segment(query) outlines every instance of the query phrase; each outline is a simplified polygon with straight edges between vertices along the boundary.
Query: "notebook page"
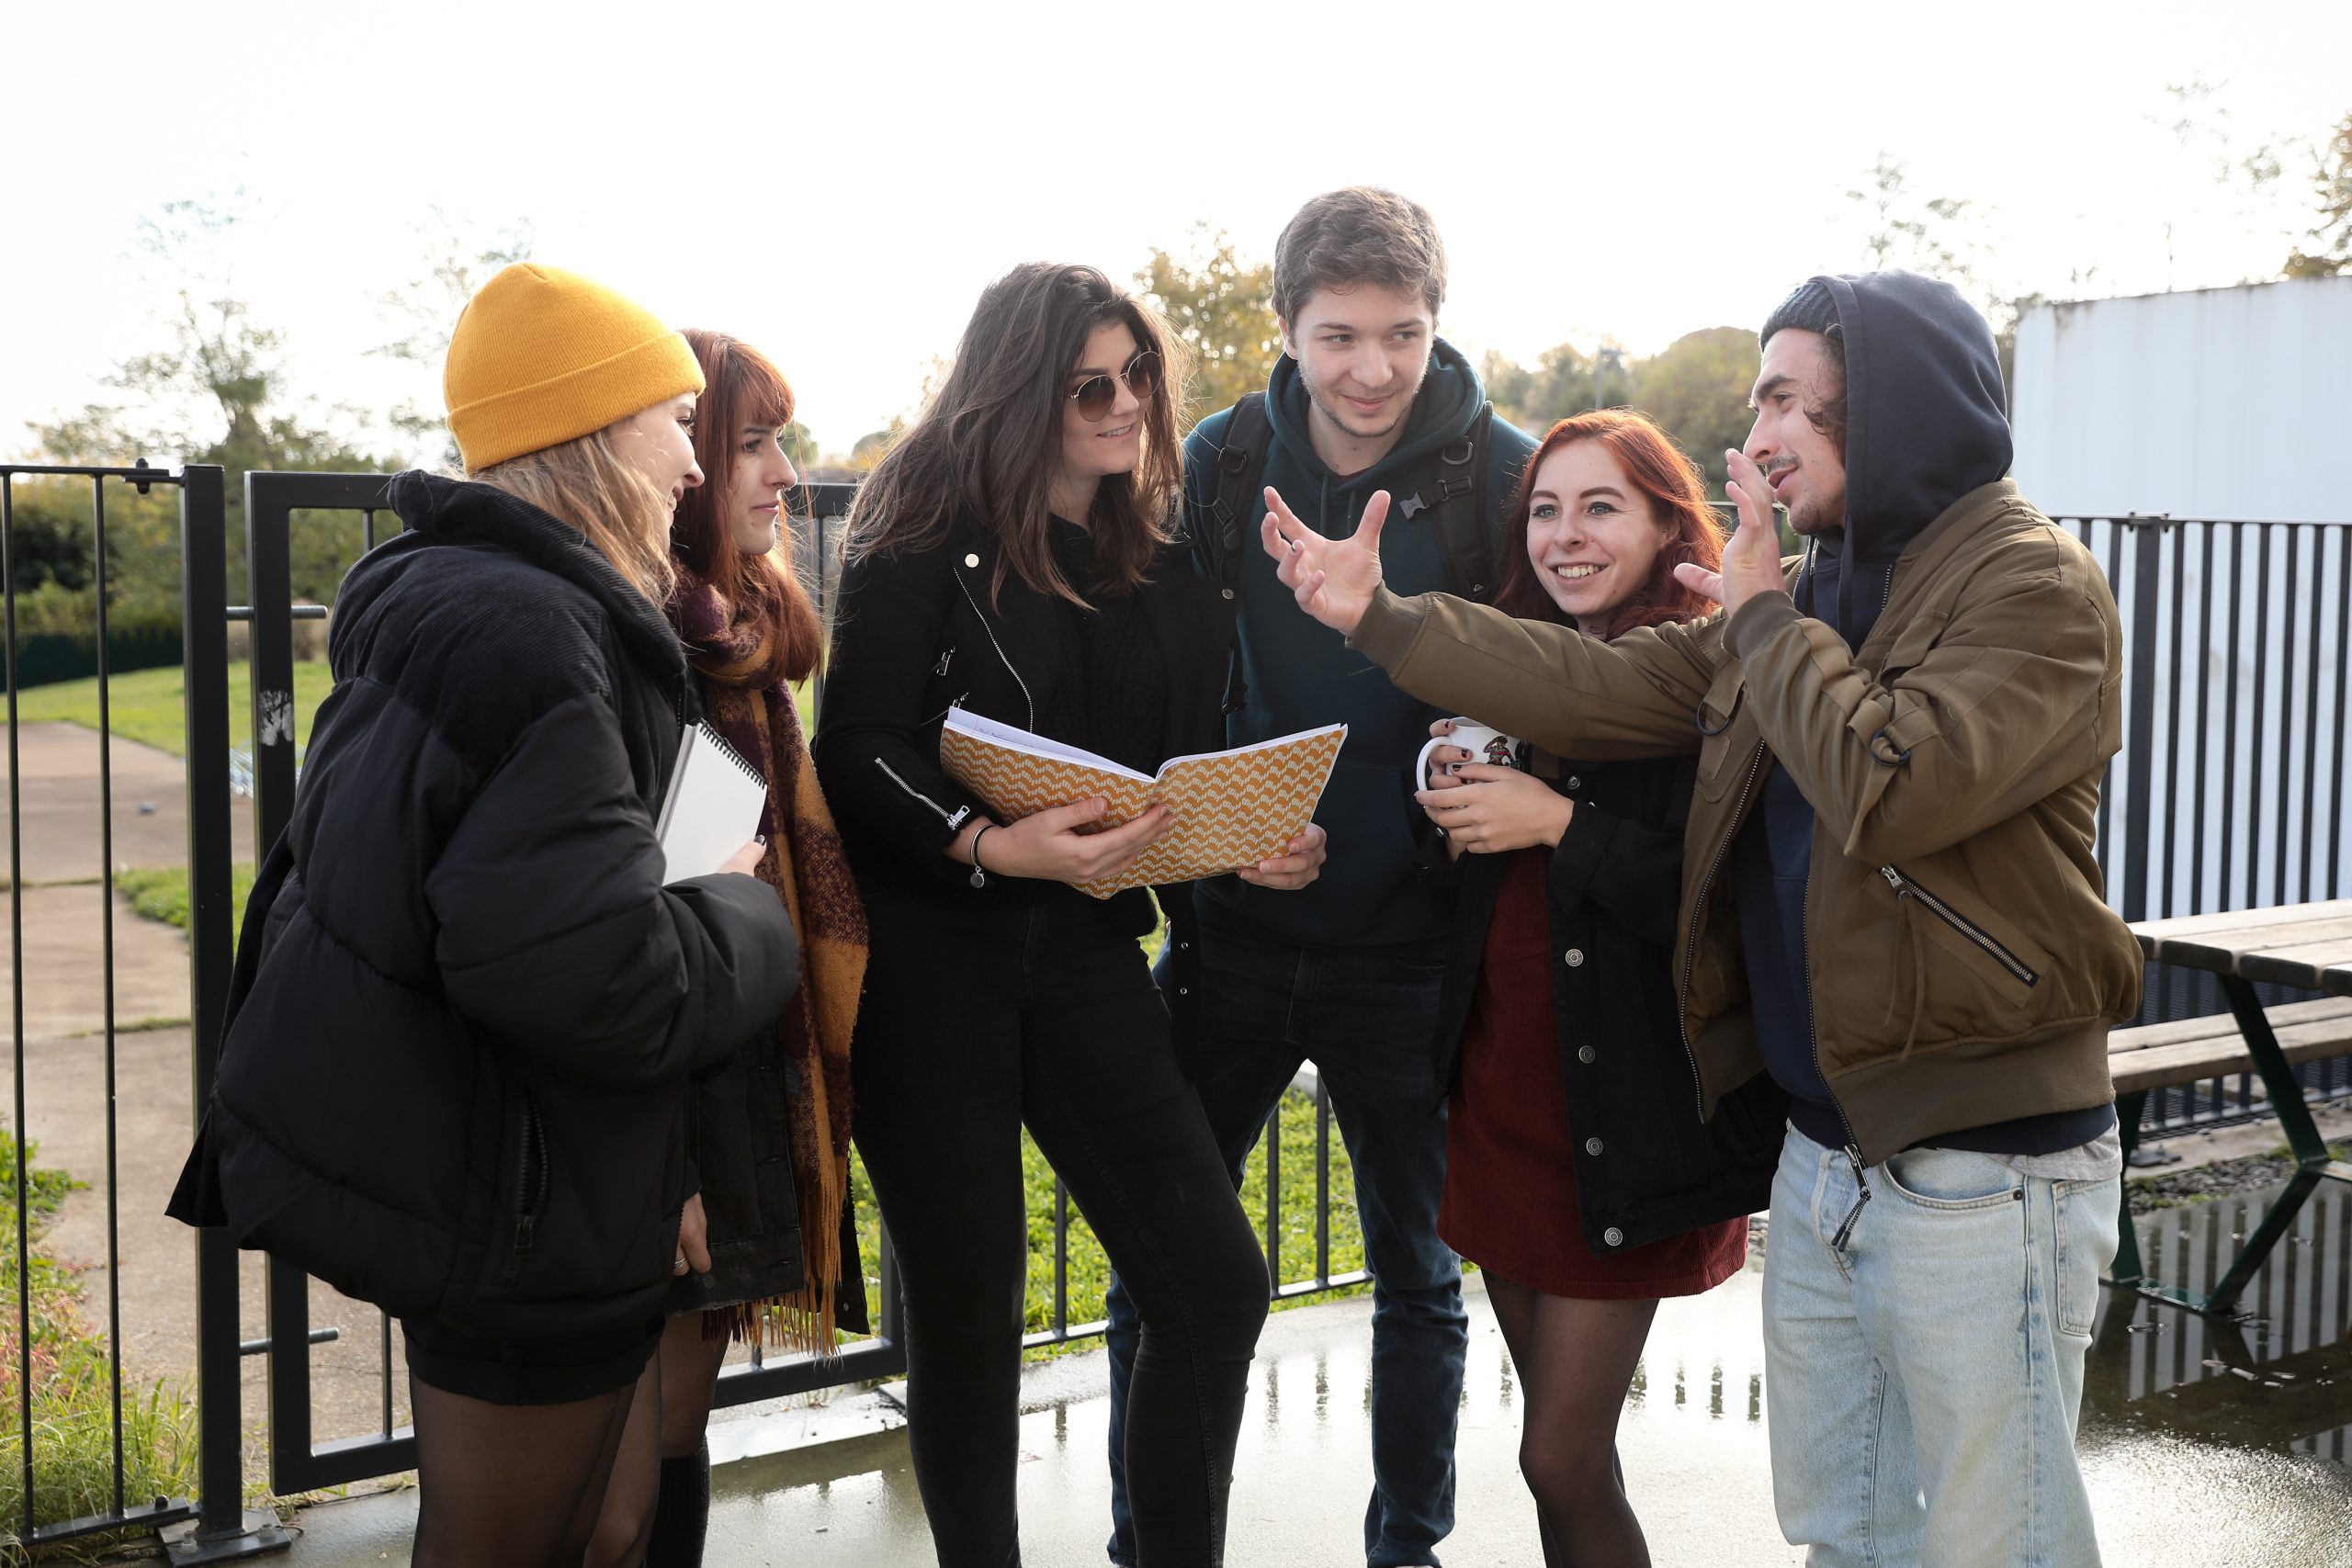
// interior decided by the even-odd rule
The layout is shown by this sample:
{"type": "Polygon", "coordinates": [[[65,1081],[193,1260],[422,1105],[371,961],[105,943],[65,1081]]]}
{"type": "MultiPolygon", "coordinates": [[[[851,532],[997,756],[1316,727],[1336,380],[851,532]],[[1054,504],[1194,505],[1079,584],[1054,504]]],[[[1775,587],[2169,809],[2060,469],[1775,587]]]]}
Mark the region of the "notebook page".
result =
{"type": "Polygon", "coordinates": [[[686,728],[659,822],[659,836],[665,861],[664,884],[714,873],[757,834],[768,794],[760,774],[705,724],[686,728]]]}

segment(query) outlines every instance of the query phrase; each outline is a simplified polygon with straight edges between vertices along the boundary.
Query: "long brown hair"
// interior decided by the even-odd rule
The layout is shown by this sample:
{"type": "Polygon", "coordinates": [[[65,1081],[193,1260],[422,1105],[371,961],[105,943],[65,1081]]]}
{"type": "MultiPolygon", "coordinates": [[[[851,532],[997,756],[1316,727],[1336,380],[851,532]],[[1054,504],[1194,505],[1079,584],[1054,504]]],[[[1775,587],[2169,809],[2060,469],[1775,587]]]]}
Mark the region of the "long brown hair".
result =
{"type": "Polygon", "coordinates": [[[733,542],[727,502],[745,429],[779,430],[793,419],[797,400],[788,383],[773,363],[748,344],[722,333],[687,328],[683,333],[700,365],[707,385],[697,405],[693,447],[706,482],[686,491],[672,523],[671,547],[681,562],[734,611],[757,614],[783,641],[786,678],[799,682],[814,670],[822,653],[823,633],[818,613],[790,566],[788,536],[783,547],[756,555],[743,552],[733,542]]]}
{"type": "Polygon", "coordinates": [[[1056,565],[1049,539],[1050,491],[1062,449],[1066,383],[1094,328],[1114,321],[1127,326],[1140,351],[1158,354],[1164,372],[1142,412],[1141,454],[1134,472],[1102,479],[1088,519],[1096,581],[1115,595],[1143,582],[1155,553],[1170,541],[1183,468],[1175,423],[1182,395],[1176,344],[1157,315],[1091,266],[1035,263],[1017,267],[985,288],[942,383],[915,423],[862,485],[850,516],[847,546],[853,558],[933,547],[962,516],[977,518],[994,530],[1001,544],[992,594],[1014,573],[1035,592],[1087,603],[1056,565]]]}
{"type": "Polygon", "coordinates": [[[1507,545],[1495,606],[1518,618],[1566,622],[1568,618],[1541,585],[1525,545],[1538,469],[1549,454],[1576,441],[1598,441],[1607,448],[1645,498],[1668,537],[1647,581],[1616,609],[1608,625],[1582,628],[1606,639],[1637,626],[1696,620],[1713,612],[1716,604],[1679,582],[1671,569],[1686,561],[1713,571],[1720,569],[1723,531],[1715,513],[1707,502],[1702,472],[1668,434],[1645,415],[1627,409],[1592,411],[1559,421],[1551,427],[1522,469],[1504,533],[1507,545]]]}

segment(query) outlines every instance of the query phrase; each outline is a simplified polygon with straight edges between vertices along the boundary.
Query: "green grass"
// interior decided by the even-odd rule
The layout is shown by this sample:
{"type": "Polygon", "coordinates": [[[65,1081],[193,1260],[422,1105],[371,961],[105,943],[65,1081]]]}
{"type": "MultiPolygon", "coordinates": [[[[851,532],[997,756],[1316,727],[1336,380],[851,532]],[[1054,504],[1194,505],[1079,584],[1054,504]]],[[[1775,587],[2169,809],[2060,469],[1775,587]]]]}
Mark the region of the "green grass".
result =
{"type": "MultiPolygon", "coordinates": [[[[119,870],[114,878],[116,889],[129,898],[137,914],[185,930],[188,924],[189,876],[186,867],[119,870]]],[[[255,880],[255,869],[251,863],[239,862],[232,865],[233,893],[232,936],[242,925],[244,908],[255,880]]]]}
{"type": "MultiPolygon", "coordinates": [[[[116,735],[186,756],[185,672],[179,668],[162,668],[115,675],[109,681],[110,728],[116,735]]],[[[17,716],[22,722],[67,721],[96,730],[99,728],[97,680],[93,678],[27,689],[17,694],[17,716]]],[[[329,666],[322,661],[295,664],[295,711],[298,744],[306,747],[315,710],[333,685],[329,666]]],[[[251,733],[250,664],[241,661],[228,665],[230,737],[232,748],[249,748],[251,733]]]]}
{"type": "MultiPolygon", "coordinates": [[[[20,1342],[16,1311],[0,1315],[0,1409],[17,1410],[23,1377],[30,1379],[35,1467],[35,1522],[44,1524],[106,1512],[114,1504],[112,1373],[104,1337],[84,1321],[79,1274],[51,1257],[41,1240],[69,1190],[77,1185],[62,1171],[28,1168],[26,1218],[32,1239],[27,1277],[19,1279],[14,1247],[0,1249],[0,1284],[10,1307],[24,1300],[32,1322],[29,1346],[20,1342]]],[[[194,1409],[172,1386],[160,1382],[145,1387],[125,1385],[123,1404],[124,1494],[132,1500],[186,1495],[193,1488],[196,1453],[194,1409]]],[[[14,1419],[0,1425],[0,1518],[12,1528],[24,1517],[23,1448],[14,1419]]],[[[13,1233],[17,1220],[16,1183],[19,1149],[14,1136],[0,1129],[0,1227],[13,1233]]],[[[29,1163],[38,1147],[27,1145],[21,1155],[29,1163]]]]}

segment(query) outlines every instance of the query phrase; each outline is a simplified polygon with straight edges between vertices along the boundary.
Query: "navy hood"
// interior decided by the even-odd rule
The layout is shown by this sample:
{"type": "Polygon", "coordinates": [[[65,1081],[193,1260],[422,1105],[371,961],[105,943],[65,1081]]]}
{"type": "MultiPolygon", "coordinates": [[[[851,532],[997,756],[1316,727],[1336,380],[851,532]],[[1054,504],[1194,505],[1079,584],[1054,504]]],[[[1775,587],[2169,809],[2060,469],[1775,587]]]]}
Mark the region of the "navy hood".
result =
{"type": "Polygon", "coordinates": [[[1963,495],[2007,476],[2014,453],[1996,350],[1988,322],[1951,284],[1903,271],[1815,276],[1834,304],[1845,354],[1847,385],[1846,527],[1815,545],[1800,594],[1800,607],[1836,627],[1850,648],[1860,648],[1882,609],[1892,566],[1914,539],[1963,495]]]}

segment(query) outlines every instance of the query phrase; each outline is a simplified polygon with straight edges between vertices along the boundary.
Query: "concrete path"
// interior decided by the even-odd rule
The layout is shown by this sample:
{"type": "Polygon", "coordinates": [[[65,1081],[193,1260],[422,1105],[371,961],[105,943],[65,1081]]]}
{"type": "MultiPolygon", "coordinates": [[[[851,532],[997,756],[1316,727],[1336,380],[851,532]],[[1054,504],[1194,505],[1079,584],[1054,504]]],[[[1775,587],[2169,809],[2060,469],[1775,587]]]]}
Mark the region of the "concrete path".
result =
{"type": "MultiPolygon", "coordinates": [[[[102,874],[106,863],[100,855],[99,739],[96,732],[66,723],[23,724],[17,736],[17,790],[22,810],[22,880],[26,885],[93,879],[102,874]]],[[[188,856],[185,776],[181,758],[118,736],[112,740],[114,863],[118,866],[150,867],[186,865],[188,856]]],[[[238,799],[232,821],[233,856],[249,862],[254,859],[250,802],[238,799]]],[[[5,832],[8,803],[0,798],[0,834],[5,832]]],[[[9,869],[0,862],[0,877],[9,869]]]]}
{"type": "MultiPolygon", "coordinates": [[[[56,1257],[82,1267],[87,1320],[103,1332],[114,1319],[110,1293],[119,1288],[120,1337],[127,1389],[140,1391],[164,1380],[192,1391],[195,1361],[193,1234],[162,1213],[193,1136],[189,969],[185,934],[112,900],[115,1018],[112,1180],[120,1186],[116,1247],[109,1248],[105,925],[98,736],[74,724],[23,725],[17,741],[23,887],[15,897],[23,942],[25,1132],[39,1146],[38,1163],[64,1170],[86,1186],[69,1196],[49,1236],[56,1257]]],[[[184,867],[188,860],[185,774],[179,757],[118,737],[112,741],[114,863],[118,868],[184,867]]],[[[314,1348],[320,1438],[362,1435],[381,1426],[380,1314],[313,1283],[311,1324],[343,1330],[342,1342],[314,1348]]],[[[261,1477],[266,1362],[257,1357],[245,1359],[243,1399],[251,1476],[261,1477]]],[[[249,1257],[243,1267],[242,1338],[265,1336],[261,1260],[249,1257]]],[[[232,822],[232,855],[252,860],[251,803],[236,801],[232,822]]],[[[395,1337],[396,1425],[406,1423],[405,1383],[395,1337]]],[[[19,964],[0,966],[0,1010],[9,1005],[19,964]]],[[[0,1048],[15,1066],[15,1034],[0,1010],[0,1048]]],[[[12,1095],[0,1089],[0,1123],[16,1124],[12,1095]]],[[[6,832],[7,800],[0,794],[0,835],[6,832]]]]}
{"type": "MultiPolygon", "coordinates": [[[[1763,1404],[1758,1273],[1752,1269],[1707,1296],[1663,1304],[1619,1436],[1623,1468],[1657,1563],[1725,1568],[1792,1568],[1803,1556],[1781,1540],[1772,1510],[1763,1404]]],[[[2096,1383],[2085,1418],[2084,1458],[2109,1568],[2301,1568],[2352,1560],[2352,1484],[2342,1466],[2216,1439],[2135,1409],[2152,1395],[2126,1398],[2129,1371],[2096,1383]]],[[[1275,1314],[1261,1340],[1238,1457],[1227,1561],[1237,1568],[1351,1568],[1362,1562],[1361,1523],[1371,1475],[1366,1393],[1370,1303],[1361,1298],[1275,1314]]],[[[785,1440],[832,1438],[721,1465],[717,1474],[707,1562],[715,1568],[910,1568],[934,1561],[898,1416],[879,1395],[867,1393],[821,1412],[731,1412],[756,1435],[763,1421],[785,1440]]],[[[1018,1479],[1024,1560],[1033,1568],[1090,1568],[1105,1561],[1107,1397],[1100,1352],[1033,1368],[1024,1379],[1018,1479]]],[[[1454,1568],[1539,1568],[1532,1507],[1517,1473],[1518,1389],[1476,1276],[1469,1282],[1472,1347],[1459,1434],[1458,1528],[1440,1551],[1454,1568]]],[[[292,1568],[351,1568],[407,1562],[417,1497],[412,1489],[304,1509],[292,1568]]],[[[2137,1348],[2187,1337],[2183,1315],[2109,1293],[2095,1355],[2125,1367],[2137,1348]]],[[[715,1453],[775,1447],[727,1424],[714,1430],[715,1453]]],[[[2352,1382],[2352,1346],[2337,1340],[2334,1361],[2352,1382]]]]}

